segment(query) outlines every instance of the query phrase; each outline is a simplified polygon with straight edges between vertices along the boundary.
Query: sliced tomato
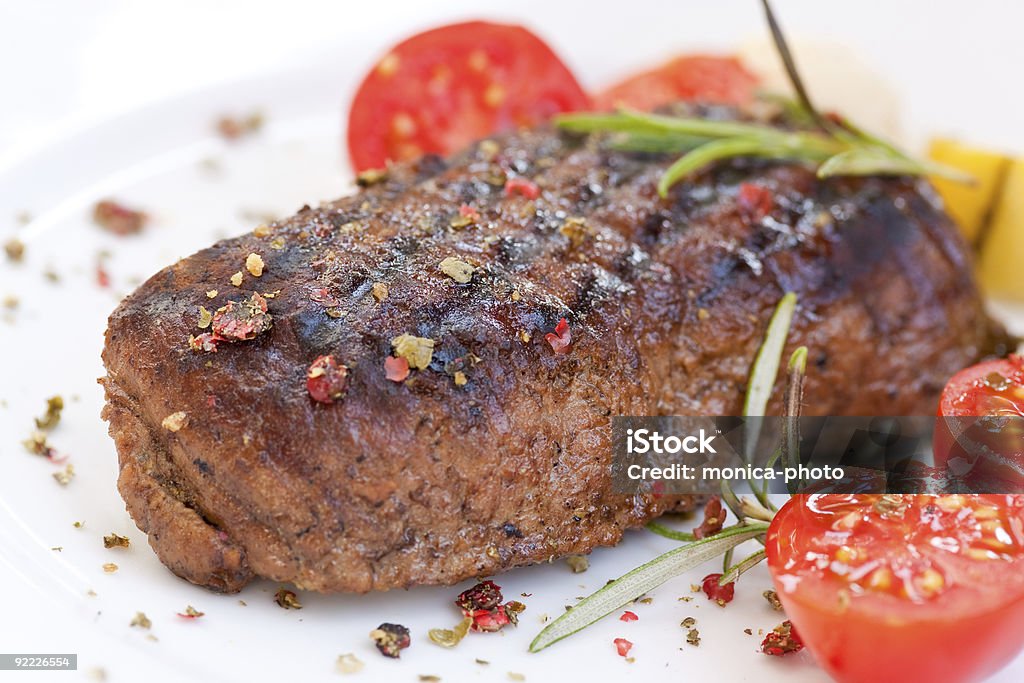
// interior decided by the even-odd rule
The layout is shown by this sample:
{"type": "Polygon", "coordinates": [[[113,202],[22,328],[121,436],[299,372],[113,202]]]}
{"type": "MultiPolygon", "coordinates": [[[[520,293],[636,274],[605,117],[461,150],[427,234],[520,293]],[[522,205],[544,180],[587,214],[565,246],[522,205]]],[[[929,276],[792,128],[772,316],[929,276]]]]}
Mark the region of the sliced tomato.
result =
{"type": "Polygon", "coordinates": [[[940,400],[934,440],[934,450],[936,465],[945,469],[976,492],[1024,493],[1024,357],[1012,355],[1007,358],[985,361],[957,373],[945,387],[940,400]]]}
{"type": "Polygon", "coordinates": [[[776,515],[766,536],[767,560],[781,603],[807,647],[831,676],[842,683],[927,681],[932,683],[976,681],[999,669],[1024,647],[1024,496],[996,495],[868,495],[824,494],[794,496],[776,515]]]}
{"type": "Polygon", "coordinates": [[[567,67],[542,39],[520,26],[475,21],[450,25],[420,33],[396,45],[374,67],[361,83],[350,108],[347,138],[350,158],[357,171],[384,166],[386,162],[410,159],[426,153],[448,154],[493,133],[544,122],[556,113],[590,108],[590,100],[567,67]]]}
{"type": "Polygon", "coordinates": [[[682,100],[729,104],[741,104],[752,100],[758,80],[745,69],[736,57],[697,55],[682,55],[657,68],[637,74],[614,85],[595,96],[595,107],[604,110],[626,107],[642,110],[651,110],[659,106],[682,100]]]}

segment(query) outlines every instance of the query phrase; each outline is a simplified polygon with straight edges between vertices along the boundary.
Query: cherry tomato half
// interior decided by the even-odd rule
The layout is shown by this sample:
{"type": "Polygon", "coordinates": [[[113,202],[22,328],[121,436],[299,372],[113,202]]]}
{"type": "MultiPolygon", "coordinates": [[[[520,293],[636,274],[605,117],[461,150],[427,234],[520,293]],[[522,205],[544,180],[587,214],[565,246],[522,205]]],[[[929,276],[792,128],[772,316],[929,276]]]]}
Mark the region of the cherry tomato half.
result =
{"type": "Polygon", "coordinates": [[[945,387],[940,400],[933,447],[937,466],[945,468],[976,492],[1024,493],[1024,357],[1012,355],[1007,358],[985,361],[957,373],[945,387]]]}
{"type": "Polygon", "coordinates": [[[410,159],[426,153],[448,154],[493,133],[541,123],[560,112],[588,109],[591,101],[566,66],[544,42],[524,27],[476,21],[445,26],[420,33],[396,45],[379,61],[361,83],[350,108],[347,139],[351,162],[357,171],[384,166],[386,162],[410,159]]]}
{"type": "Polygon", "coordinates": [[[685,55],[676,58],[657,68],[637,74],[614,85],[595,96],[595,104],[598,109],[609,110],[624,106],[635,109],[648,110],[679,100],[698,101],[711,103],[740,104],[751,101],[758,80],[745,69],[737,58],[699,55],[685,55]]]}
{"type": "Polygon", "coordinates": [[[1024,496],[994,495],[867,495],[825,494],[795,496],[777,513],[766,536],[767,560],[780,600],[808,649],[828,673],[842,683],[874,683],[919,681],[955,683],[979,680],[1004,665],[1024,647],[1024,496]]]}

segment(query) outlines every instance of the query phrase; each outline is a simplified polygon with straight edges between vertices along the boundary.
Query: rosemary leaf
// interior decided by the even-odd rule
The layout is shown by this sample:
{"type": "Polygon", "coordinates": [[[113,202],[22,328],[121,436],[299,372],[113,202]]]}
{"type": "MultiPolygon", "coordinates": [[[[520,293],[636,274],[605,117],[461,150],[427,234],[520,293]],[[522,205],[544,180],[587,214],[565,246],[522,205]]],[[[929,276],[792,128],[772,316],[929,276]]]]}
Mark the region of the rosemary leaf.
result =
{"type": "Polygon", "coordinates": [[[797,302],[797,294],[788,291],[782,298],[777,305],[767,329],[764,340],[757,353],[752,367],[743,408],[743,417],[764,415],[779,368],[782,354],[788,335],[797,302]]]}
{"type": "MultiPolygon", "coordinates": [[[[795,350],[790,359],[788,366],[788,380],[784,410],[782,445],[785,456],[786,467],[796,467],[800,460],[800,430],[799,419],[802,412],[804,382],[808,352],[806,347],[802,346],[795,350]]],[[[796,493],[803,485],[802,481],[794,485],[790,483],[790,493],[796,493]]]]}
{"type": "Polygon", "coordinates": [[[761,156],[771,153],[775,149],[765,144],[764,139],[736,137],[717,140],[706,143],[683,155],[666,170],[659,181],[658,192],[661,197],[666,197],[670,188],[683,178],[702,168],[719,161],[738,157],[761,156]]]}
{"type": "Polygon", "coordinates": [[[729,549],[757,536],[764,534],[768,527],[766,523],[756,523],[744,526],[735,526],[711,536],[668,552],[620,577],[589,596],[544,628],[530,644],[529,651],[535,653],[583,629],[639,596],[652,590],[669,579],[720,555],[729,549]]]}
{"type": "Polygon", "coordinates": [[[620,133],[613,135],[609,142],[609,148],[620,151],[641,152],[664,154],[688,152],[710,141],[710,138],[680,134],[648,133],[641,133],[620,133]]]}
{"type": "Polygon", "coordinates": [[[721,498],[725,505],[734,515],[738,519],[743,519],[743,514],[740,500],[733,490],[728,479],[722,479],[720,483],[721,498]]]}
{"type": "Polygon", "coordinates": [[[735,582],[740,575],[757,565],[766,558],[766,553],[764,549],[761,549],[728,568],[720,578],[718,582],[720,586],[735,582]]]}
{"type": "Polygon", "coordinates": [[[844,119],[826,122],[825,131],[790,131],[769,125],[682,117],[622,110],[617,113],[585,113],[567,114],[556,117],[556,124],[566,130],[585,133],[603,132],[617,134],[610,139],[613,148],[635,151],[684,154],[665,172],[659,183],[658,192],[664,198],[671,186],[691,174],[713,163],[739,157],[765,158],[770,160],[818,164],[818,177],[880,175],[938,175],[957,182],[973,183],[972,177],[955,169],[929,161],[912,159],[888,143],[863,131],[844,119]]]}
{"type": "Polygon", "coordinates": [[[656,522],[652,521],[645,525],[647,529],[657,534],[669,539],[686,542],[692,542],[697,539],[692,533],[673,530],[656,522]]]}
{"type": "Polygon", "coordinates": [[[836,176],[901,175],[937,175],[956,182],[973,184],[976,180],[971,176],[953,168],[932,162],[912,159],[883,147],[867,146],[857,146],[835,155],[826,160],[818,169],[817,174],[820,179],[836,176]]]}
{"type": "Polygon", "coordinates": [[[782,132],[773,127],[755,124],[697,118],[688,118],[668,115],[652,114],[626,109],[622,109],[619,114],[625,121],[632,122],[638,132],[644,130],[656,132],[672,133],[711,138],[760,137],[767,132],[778,134],[782,132]]]}

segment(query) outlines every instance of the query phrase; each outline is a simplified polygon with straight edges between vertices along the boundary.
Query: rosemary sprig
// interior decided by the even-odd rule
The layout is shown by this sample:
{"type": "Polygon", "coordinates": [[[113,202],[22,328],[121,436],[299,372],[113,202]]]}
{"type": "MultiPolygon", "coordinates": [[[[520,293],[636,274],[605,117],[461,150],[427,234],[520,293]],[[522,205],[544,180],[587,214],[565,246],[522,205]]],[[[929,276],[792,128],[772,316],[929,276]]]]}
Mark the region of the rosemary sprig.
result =
{"type": "Polygon", "coordinates": [[[620,577],[586,598],[545,627],[531,643],[529,648],[530,652],[537,652],[579,631],[602,618],[608,614],[681,573],[719,556],[727,550],[766,532],[768,525],[762,522],[753,521],[749,523],[743,522],[706,538],[670,551],[620,577]]]}
{"type": "Polygon", "coordinates": [[[669,539],[684,542],[692,542],[697,540],[693,533],[673,530],[655,521],[651,521],[646,526],[647,529],[657,534],[669,539]]]}
{"type": "MultiPolygon", "coordinates": [[[[587,627],[636,597],[649,591],[675,576],[718,556],[724,556],[723,576],[719,580],[720,584],[734,581],[744,572],[755,566],[766,557],[762,549],[735,564],[731,563],[733,550],[747,540],[755,539],[764,545],[764,535],[776,509],[767,498],[766,487],[758,491],[757,481],[750,484],[758,501],[737,496],[727,481],[722,481],[721,488],[722,501],[740,522],[698,541],[692,533],[673,530],[657,522],[649,522],[647,528],[654,533],[687,544],[664,554],[616,579],[583,600],[543,629],[530,645],[530,652],[537,652],[587,627]]],[[[780,365],[797,301],[796,295],[791,292],[783,296],[777,305],[753,365],[744,408],[744,415],[763,415],[780,365]]],[[[790,401],[794,394],[792,379],[795,365],[802,373],[807,354],[806,347],[800,347],[790,359],[790,401]]],[[[772,460],[772,465],[782,452],[781,447],[772,460]]],[[[796,395],[802,396],[802,385],[796,395]]]]}
{"type": "Polygon", "coordinates": [[[663,175],[658,186],[659,196],[666,197],[672,185],[700,170],[721,161],[740,157],[759,158],[817,165],[817,177],[885,175],[935,175],[959,182],[972,183],[974,179],[956,169],[925,160],[915,160],[887,142],[867,133],[841,117],[826,117],[817,111],[804,84],[780,26],[767,0],[762,0],[769,29],[798,100],[784,103],[792,123],[813,124],[815,130],[790,131],[769,125],[645,114],[624,109],[615,114],[568,114],[555,117],[556,124],[566,130],[585,133],[601,132],[614,134],[612,146],[619,149],[648,152],[683,154],[663,175]]]}
{"type": "Polygon", "coordinates": [[[959,182],[972,183],[974,178],[956,169],[925,160],[914,159],[888,143],[868,134],[841,118],[826,131],[787,130],[767,125],[650,114],[624,109],[612,114],[581,113],[558,115],[555,120],[557,125],[566,130],[583,133],[612,133],[611,145],[619,149],[648,152],[683,153],[664,173],[658,185],[658,193],[665,198],[672,186],[700,170],[719,162],[735,158],[759,158],[817,165],[817,177],[884,175],[935,175],[959,182]]]}
{"type": "Polygon", "coordinates": [[[727,568],[718,581],[719,585],[723,585],[734,582],[744,573],[758,564],[766,558],[766,551],[762,549],[753,553],[739,562],[727,568]]]}
{"type": "Polygon", "coordinates": [[[796,94],[800,109],[820,128],[826,131],[830,129],[829,122],[818,112],[816,107],[812,104],[809,93],[803,82],[788,43],[771,6],[769,0],[762,0],[766,20],[776,48],[782,61],[788,77],[796,94]]]}

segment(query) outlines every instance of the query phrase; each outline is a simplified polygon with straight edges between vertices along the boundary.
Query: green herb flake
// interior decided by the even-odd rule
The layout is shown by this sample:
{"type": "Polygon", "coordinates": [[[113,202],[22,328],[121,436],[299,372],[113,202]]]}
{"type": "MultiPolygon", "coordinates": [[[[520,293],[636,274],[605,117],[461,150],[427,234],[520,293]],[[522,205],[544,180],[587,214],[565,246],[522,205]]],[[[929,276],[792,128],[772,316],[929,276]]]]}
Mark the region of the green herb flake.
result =
{"type": "Polygon", "coordinates": [[[62,411],[64,407],[64,402],[61,396],[57,395],[47,399],[47,404],[46,413],[40,418],[35,418],[35,423],[38,430],[49,430],[57,426],[60,420],[62,411]]]}

